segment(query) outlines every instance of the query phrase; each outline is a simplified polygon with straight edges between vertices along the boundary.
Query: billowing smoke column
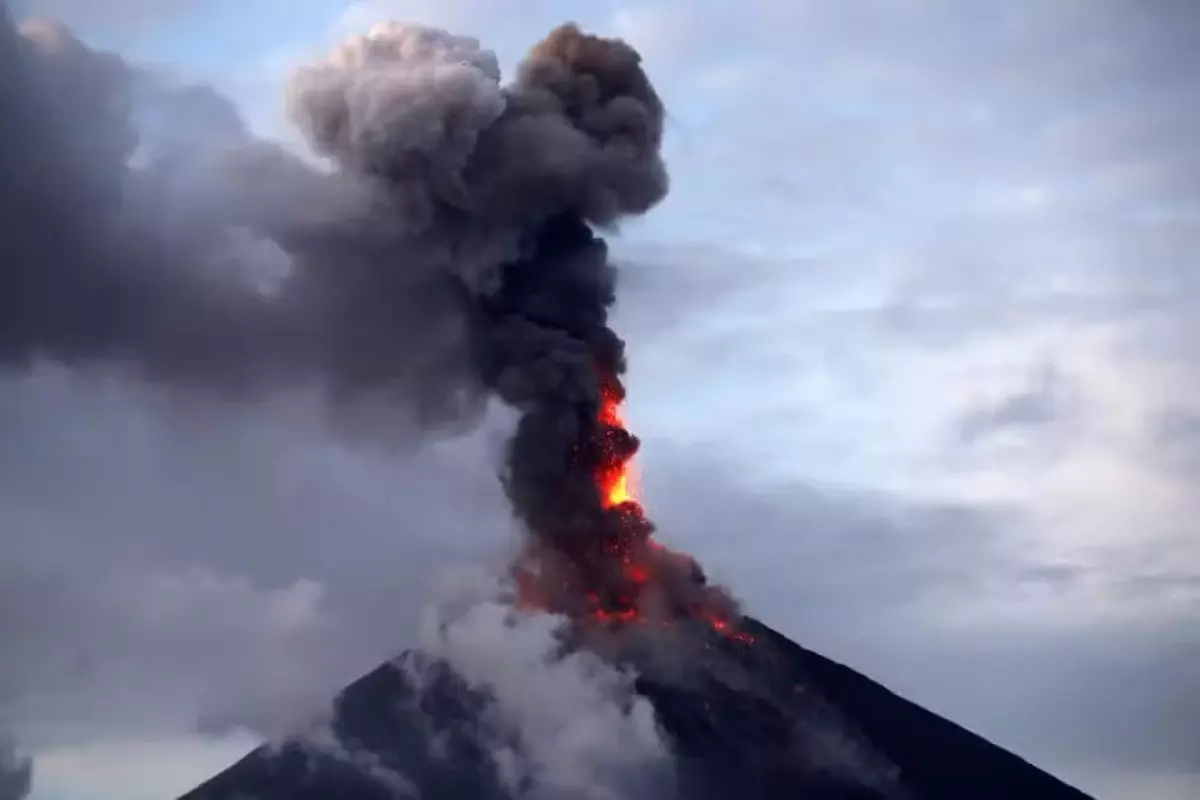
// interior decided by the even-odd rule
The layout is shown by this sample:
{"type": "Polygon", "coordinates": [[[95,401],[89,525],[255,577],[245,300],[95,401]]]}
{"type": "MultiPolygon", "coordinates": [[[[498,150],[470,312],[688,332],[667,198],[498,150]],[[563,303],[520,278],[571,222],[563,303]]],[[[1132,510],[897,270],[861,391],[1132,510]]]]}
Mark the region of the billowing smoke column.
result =
{"type": "MultiPolygon", "coordinates": [[[[713,603],[693,562],[650,545],[651,525],[635,502],[610,503],[609,486],[637,449],[637,442],[610,412],[623,398],[624,344],[607,325],[607,310],[614,300],[615,276],[605,245],[588,225],[608,226],[624,215],[644,213],[666,195],[667,177],[660,155],[664,110],[634,51],[622,42],[587,36],[571,25],[558,28],[532,50],[511,86],[501,87],[496,59],[473,40],[422,28],[383,26],[342,46],[327,63],[300,71],[292,85],[292,111],[316,149],[334,158],[345,171],[375,176],[427,225],[419,234],[462,282],[472,316],[473,357],[484,385],[523,413],[509,448],[507,484],[515,509],[535,538],[521,573],[538,602],[569,613],[632,614],[653,610],[667,616],[713,603]]],[[[403,262],[381,267],[404,270],[403,262]]]]}
{"type": "Polygon", "coordinates": [[[532,535],[516,569],[525,600],[584,620],[705,616],[721,626],[734,610],[723,594],[707,585],[695,562],[652,543],[652,525],[622,487],[638,441],[620,423],[624,345],[606,322],[617,278],[595,231],[650,209],[666,195],[668,179],[660,155],[664,110],[633,48],[562,25],[532,50],[511,85],[502,85],[496,57],[472,39],[418,26],[383,25],[342,45],[326,60],[299,70],[288,85],[289,114],[333,171],[319,171],[229,125],[229,140],[190,167],[221,187],[202,222],[169,225],[154,212],[153,186],[178,172],[178,154],[146,158],[141,167],[128,106],[145,77],[117,58],[92,52],[59,28],[37,25],[18,37],[0,24],[0,232],[0,349],[13,364],[46,356],[61,361],[120,361],[165,385],[237,396],[306,382],[324,385],[335,409],[355,408],[363,399],[417,412],[419,422],[471,420],[491,392],[520,412],[503,476],[517,515],[532,535]],[[276,244],[290,257],[291,271],[280,289],[264,293],[215,269],[214,242],[234,227],[276,244]]]}
{"type": "MultiPolygon", "coordinates": [[[[534,538],[518,569],[528,599],[575,617],[730,613],[721,594],[708,589],[695,563],[651,544],[652,527],[637,503],[612,494],[638,444],[613,412],[623,398],[624,344],[606,324],[617,278],[603,242],[588,225],[607,226],[626,215],[644,213],[666,195],[668,181],[660,153],[665,109],[641,67],[639,54],[622,42],[593,37],[568,24],[557,29],[531,51],[512,85],[502,88],[496,58],[472,39],[423,28],[384,25],[340,48],[327,63],[302,70],[292,82],[292,112],[316,149],[334,158],[344,171],[374,176],[427,226],[416,234],[461,282],[471,317],[472,356],[483,384],[522,413],[508,452],[506,483],[513,505],[534,538]]],[[[403,271],[405,263],[379,266],[403,271]]]]}

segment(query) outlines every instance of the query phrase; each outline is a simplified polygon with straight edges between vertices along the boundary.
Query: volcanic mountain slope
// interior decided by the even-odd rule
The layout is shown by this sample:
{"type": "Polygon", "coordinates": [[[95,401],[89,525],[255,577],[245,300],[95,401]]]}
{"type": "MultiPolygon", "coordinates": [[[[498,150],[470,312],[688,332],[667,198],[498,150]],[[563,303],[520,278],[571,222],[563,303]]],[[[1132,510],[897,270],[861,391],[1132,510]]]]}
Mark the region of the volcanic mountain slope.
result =
{"type": "MultiPolygon", "coordinates": [[[[631,777],[626,796],[699,800],[794,798],[821,800],[1088,800],[1086,795],[976,735],[909,702],[854,671],[802,647],[753,619],[743,620],[740,637],[725,637],[700,624],[654,635],[654,646],[630,645],[619,658],[638,669],[635,691],[649,701],[674,758],[662,769],[631,777]]],[[[491,754],[503,736],[486,691],[470,687],[443,663],[410,653],[356,681],[340,694],[327,736],[261,748],[180,800],[389,800],[400,797],[501,800],[519,797],[572,798],[579,794],[535,792],[504,778],[491,754]]]]}

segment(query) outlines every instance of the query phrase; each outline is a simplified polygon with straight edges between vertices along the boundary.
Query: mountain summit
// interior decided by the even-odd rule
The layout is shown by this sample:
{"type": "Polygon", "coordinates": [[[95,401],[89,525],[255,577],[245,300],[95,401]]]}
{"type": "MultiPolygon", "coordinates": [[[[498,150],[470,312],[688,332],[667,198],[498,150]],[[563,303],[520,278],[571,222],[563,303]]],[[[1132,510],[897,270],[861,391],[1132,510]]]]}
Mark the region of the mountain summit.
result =
{"type": "MultiPolygon", "coordinates": [[[[620,790],[593,796],[731,800],[800,798],[811,800],[1090,800],[1088,796],[967,730],[900,697],[853,670],[802,647],[754,619],[745,618],[738,637],[721,636],[706,625],[680,625],[666,647],[629,646],[618,658],[638,670],[633,690],[649,702],[671,757],[659,768],[649,768],[623,778],[620,790]]],[[[470,686],[444,662],[410,652],[353,683],[338,695],[332,720],[325,733],[260,748],[179,800],[390,800],[406,796],[458,800],[566,799],[592,796],[591,792],[548,792],[517,779],[491,755],[505,730],[498,722],[486,686],[470,686]]]]}

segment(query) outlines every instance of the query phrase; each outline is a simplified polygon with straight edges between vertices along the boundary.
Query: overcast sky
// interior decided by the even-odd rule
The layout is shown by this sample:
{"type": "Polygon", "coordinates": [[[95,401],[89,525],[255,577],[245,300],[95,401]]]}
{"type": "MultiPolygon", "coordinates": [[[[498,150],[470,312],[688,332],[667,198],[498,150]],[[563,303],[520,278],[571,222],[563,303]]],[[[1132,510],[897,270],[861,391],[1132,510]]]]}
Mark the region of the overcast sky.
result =
{"type": "MultiPolygon", "coordinates": [[[[230,95],[261,134],[295,141],[281,117],[280,83],[291,67],[379,19],[430,22],[479,37],[510,65],[551,26],[567,18],[637,45],[670,105],[673,196],[614,246],[625,267],[617,324],[630,341],[629,423],[642,438],[641,489],[666,541],[693,553],[764,621],[1108,800],[1181,800],[1200,796],[1200,506],[1193,484],[1200,468],[1197,331],[1200,296],[1200,96],[1194,91],[1200,11],[1190,0],[662,0],[380,0],[207,0],[14,0],[16,9],[66,18],[88,42],[173,67],[230,95]]],[[[107,374],[76,374],[51,366],[0,381],[0,642],[0,696],[37,768],[33,800],[137,800],[170,797],[230,762],[253,742],[238,726],[265,729],[414,639],[419,610],[443,571],[500,560],[514,539],[494,477],[502,417],[477,435],[414,455],[356,449],[329,436],[303,396],[237,412],[169,407],[150,391],[107,374]]]]}

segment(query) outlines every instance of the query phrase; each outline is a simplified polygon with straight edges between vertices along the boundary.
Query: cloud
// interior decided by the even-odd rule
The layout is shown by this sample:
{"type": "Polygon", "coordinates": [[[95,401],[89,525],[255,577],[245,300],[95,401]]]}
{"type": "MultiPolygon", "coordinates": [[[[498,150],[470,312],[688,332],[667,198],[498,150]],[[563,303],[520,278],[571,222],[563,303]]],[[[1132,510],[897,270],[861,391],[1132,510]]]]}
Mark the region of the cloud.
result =
{"type": "MultiPolygon", "coordinates": [[[[758,470],[781,464],[793,473],[963,500],[999,499],[1040,506],[1039,549],[1059,538],[1059,555],[1093,560],[1104,546],[1110,568],[1155,540],[1181,563],[1196,563],[1170,520],[1190,517],[1190,492],[1158,464],[1160,417],[1179,419],[1193,392],[1196,286],[1189,278],[1196,226],[1190,121],[1199,110],[1183,76],[1191,55],[1184,41],[1200,20],[1184,3],[1152,16],[1129,4],[1016,4],[981,20],[946,2],[837,5],[751,3],[736,19],[707,14],[703,25],[727,32],[728,49],[708,39],[714,68],[740,70],[736,97],[708,94],[709,112],[687,105],[672,160],[679,191],[659,217],[698,242],[720,241],[732,276],[751,254],[766,253],[775,270],[720,296],[721,312],[694,317],[686,341],[722,354],[723,386],[760,387],[773,374],[770,391],[723,389],[662,345],[648,354],[634,343],[636,384],[658,383],[656,368],[692,382],[662,414],[653,414],[654,429],[700,414],[681,410],[688,395],[720,398],[724,410],[693,426],[758,470]],[[972,454],[960,452],[963,430],[1018,417],[1042,421],[978,440],[972,454]],[[762,125],[753,108],[775,108],[770,125],[762,125]],[[772,444],[757,434],[736,435],[750,425],[771,432],[772,444]],[[1054,388],[1038,387],[1042,374],[1055,374],[1054,388]],[[736,41],[755,51],[745,62],[736,41]]],[[[672,12],[662,3],[646,14],[657,19],[672,12]]]]}
{"type": "Polygon", "coordinates": [[[162,21],[176,15],[198,10],[203,4],[195,0],[15,0],[14,4],[17,10],[30,16],[45,17],[81,25],[118,25],[143,24],[162,21]]]}
{"type": "Polygon", "coordinates": [[[338,37],[361,34],[377,23],[386,22],[416,23],[444,28],[458,34],[479,38],[498,54],[505,73],[511,75],[517,61],[524,56],[527,47],[569,16],[587,27],[589,20],[568,14],[564,16],[562,5],[551,0],[522,0],[508,5],[488,0],[356,0],[345,4],[332,23],[332,33],[338,37]]]}
{"type": "Polygon", "coordinates": [[[210,777],[241,757],[256,743],[253,737],[239,734],[218,739],[198,740],[193,737],[158,737],[148,740],[109,738],[83,744],[48,748],[39,756],[38,793],[45,796],[88,797],[96,796],[119,798],[123,800],[160,800],[164,797],[173,797],[210,777]]]}
{"type": "Polygon", "coordinates": [[[33,772],[32,760],[17,753],[12,743],[6,740],[0,739],[0,800],[24,800],[30,793],[32,788],[33,772]]]}
{"type": "Polygon", "coordinates": [[[113,377],[91,377],[50,368],[0,384],[9,447],[1,464],[4,530],[1,632],[7,655],[0,669],[0,695],[12,706],[7,716],[32,746],[79,744],[95,736],[134,736],[247,727],[271,733],[361,671],[412,641],[429,577],[440,565],[501,557],[513,540],[487,441],[480,438],[433,447],[415,456],[351,447],[329,431],[317,409],[304,398],[241,411],[181,410],[144,387],[113,377]]]}
{"type": "MultiPolygon", "coordinates": [[[[516,612],[495,593],[461,604],[466,597],[458,595],[459,609],[433,608],[424,623],[421,650],[444,660],[472,686],[485,687],[494,698],[499,731],[512,733],[517,745],[506,735],[497,736],[490,753],[508,787],[531,787],[535,797],[568,795],[597,800],[657,796],[672,778],[672,765],[648,700],[632,694],[632,676],[622,673],[589,652],[562,653],[561,634],[567,620],[549,615],[516,612]]],[[[477,590],[486,588],[490,581],[482,576],[473,580],[477,590]]]]}
{"type": "Polygon", "coordinates": [[[477,0],[453,0],[449,2],[435,2],[431,0],[359,0],[347,4],[338,17],[336,24],[337,30],[344,35],[361,34],[376,23],[388,21],[413,22],[437,26],[456,32],[464,31],[465,26],[482,23],[481,17],[494,17],[500,9],[494,4],[477,0]]]}
{"type": "Polygon", "coordinates": [[[1062,421],[1063,416],[1076,410],[1071,402],[1069,384],[1059,370],[1051,365],[1035,373],[1030,382],[1032,385],[1009,394],[991,405],[974,409],[966,414],[961,422],[960,437],[968,444],[993,434],[1002,433],[1007,430],[1043,426],[1062,421]]]}

